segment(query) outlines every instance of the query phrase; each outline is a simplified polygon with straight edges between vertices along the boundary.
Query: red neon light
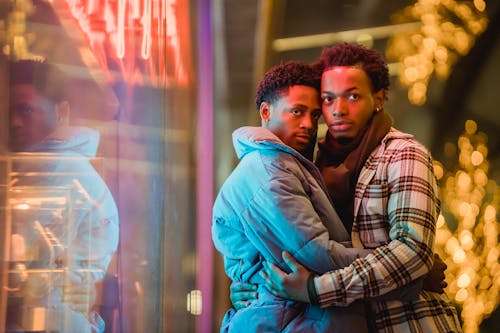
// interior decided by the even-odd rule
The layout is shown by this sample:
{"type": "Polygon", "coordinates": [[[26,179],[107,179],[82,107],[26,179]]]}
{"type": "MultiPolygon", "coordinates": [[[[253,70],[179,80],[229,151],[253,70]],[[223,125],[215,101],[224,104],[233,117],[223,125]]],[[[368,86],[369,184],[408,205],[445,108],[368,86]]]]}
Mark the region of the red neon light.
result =
{"type": "Polygon", "coordinates": [[[131,84],[140,84],[146,81],[158,86],[168,86],[172,84],[183,87],[189,85],[190,52],[189,39],[189,27],[188,0],[65,0],[71,13],[88,39],[89,45],[105,73],[113,80],[108,64],[108,60],[113,60],[118,63],[121,69],[122,78],[131,84]],[[138,73],[142,74],[143,78],[137,78],[138,73]]]}
{"type": "Polygon", "coordinates": [[[118,3],[117,29],[116,40],[116,53],[118,58],[120,59],[124,59],[125,55],[125,9],[126,1],[124,0],[119,0],[118,3]]]}
{"type": "Polygon", "coordinates": [[[152,5],[152,0],[144,0],[145,2],[144,10],[142,19],[143,29],[141,51],[141,55],[144,59],[148,59],[150,55],[151,49],[151,38],[152,40],[151,32],[151,21],[152,11],[151,7],[152,5]]]}

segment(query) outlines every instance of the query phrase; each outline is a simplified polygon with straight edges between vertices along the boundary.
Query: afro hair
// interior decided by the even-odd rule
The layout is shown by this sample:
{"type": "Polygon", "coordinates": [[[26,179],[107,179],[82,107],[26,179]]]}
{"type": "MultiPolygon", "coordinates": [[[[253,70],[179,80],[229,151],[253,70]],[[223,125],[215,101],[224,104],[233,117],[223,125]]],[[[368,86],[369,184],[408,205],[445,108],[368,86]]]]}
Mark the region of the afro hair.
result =
{"type": "Polygon", "coordinates": [[[377,92],[381,89],[388,90],[390,84],[388,67],[381,54],[374,50],[359,44],[351,43],[341,43],[323,49],[317,67],[319,67],[322,72],[336,66],[361,66],[371,80],[373,91],[377,92]]]}
{"type": "Polygon", "coordinates": [[[56,66],[45,61],[27,59],[23,60],[13,61],[9,63],[9,80],[11,85],[18,84],[28,84],[33,85],[38,92],[53,102],[60,102],[67,98],[68,80],[67,76],[56,66]]]}
{"type": "Polygon", "coordinates": [[[308,86],[320,91],[321,73],[317,68],[303,62],[295,61],[290,61],[275,66],[266,72],[264,76],[257,86],[255,101],[257,109],[259,109],[262,102],[272,103],[284,95],[290,87],[298,85],[308,86]]]}

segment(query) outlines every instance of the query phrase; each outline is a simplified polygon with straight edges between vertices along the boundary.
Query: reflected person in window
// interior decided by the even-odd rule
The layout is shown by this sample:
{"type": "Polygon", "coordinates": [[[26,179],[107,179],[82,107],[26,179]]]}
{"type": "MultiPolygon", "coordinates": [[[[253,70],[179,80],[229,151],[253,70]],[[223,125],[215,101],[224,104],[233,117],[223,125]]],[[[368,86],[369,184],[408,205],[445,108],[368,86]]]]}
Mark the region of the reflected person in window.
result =
{"type": "MultiPolygon", "coordinates": [[[[31,226],[32,221],[27,221],[23,229],[27,233],[19,235],[25,244],[26,251],[40,245],[43,231],[48,233],[60,244],[52,249],[56,254],[55,262],[50,262],[44,251],[38,250],[37,267],[57,265],[63,273],[51,271],[46,274],[29,274],[23,286],[23,311],[31,307],[45,307],[45,328],[52,331],[67,332],[103,332],[103,322],[97,313],[90,311],[95,295],[95,284],[104,277],[111,259],[117,248],[119,224],[117,208],[108,188],[89,160],[95,156],[99,140],[99,133],[87,127],[77,127],[69,125],[70,107],[66,92],[70,84],[63,72],[54,65],[44,61],[22,60],[9,63],[10,77],[10,110],[9,114],[10,130],[10,147],[13,152],[24,154],[22,159],[17,159],[14,166],[20,173],[10,182],[14,187],[33,186],[46,188],[65,187],[71,190],[71,212],[66,223],[56,223],[61,217],[54,216],[47,218],[40,212],[32,218],[42,225],[37,229],[31,226]]],[[[26,262],[27,273],[35,262],[26,262]]],[[[22,326],[21,322],[10,324],[22,326]]]]}

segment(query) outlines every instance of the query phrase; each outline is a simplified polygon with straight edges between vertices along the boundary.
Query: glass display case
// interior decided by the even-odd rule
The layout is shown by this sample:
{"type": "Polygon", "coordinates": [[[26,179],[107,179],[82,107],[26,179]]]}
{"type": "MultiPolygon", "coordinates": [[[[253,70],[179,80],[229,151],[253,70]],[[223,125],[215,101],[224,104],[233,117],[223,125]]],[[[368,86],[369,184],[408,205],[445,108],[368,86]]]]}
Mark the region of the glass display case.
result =
{"type": "Polygon", "coordinates": [[[88,159],[80,157],[29,153],[31,154],[12,154],[3,161],[4,168],[7,173],[3,187],[5,228],[4,243],[4,267],[2,295],[2,304],[6,304],[5,309],[5,332],[72,332],[78,329],[85,318],[78,309],[82,304],[90,308],[96,295],[95,282],[104,275],[105,271],[92,263],[97,256],[94,252],[99,250],[93,237],[93,226],[86,226],[96,220],[93,216],[96,211],[95,199],[81,184],[89,175],[84,169],[71,167],[75,164],[91,166],[88,159]],[[77,286],[78,291],[72,290],[73,286],[77,286]]]}
{"type": "Polygon", "coordinates": [[[49,310],[53,306],[51,298],[46,296],[52,290],[62,288],[64,281],[64,273],[67,268],[59,259],[68,248],[68,234],[72,232],[69,217],[71,208],[69,188],[59,187],[39,187],[21,186],[9,188],[7,194],[8,202],[7,219],[10,223],[9,248],[8,267],[7,304],[7,331],[21,329],[25,331],[43,331],[48,329],[47,315],[49,310]]]}

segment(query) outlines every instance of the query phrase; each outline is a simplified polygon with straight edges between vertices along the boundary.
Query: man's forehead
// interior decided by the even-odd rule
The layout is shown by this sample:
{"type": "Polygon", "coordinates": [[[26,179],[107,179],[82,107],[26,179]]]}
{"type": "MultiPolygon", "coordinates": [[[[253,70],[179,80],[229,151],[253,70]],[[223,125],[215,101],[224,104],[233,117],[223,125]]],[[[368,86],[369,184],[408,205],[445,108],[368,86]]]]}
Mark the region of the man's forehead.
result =
{"type": "Polygon", "coordinates": [[[10,86],[10,96],[17,100],[22,99],[37,99],[41,97],[39,93],[32,84],[14,84],[10,86]]]}
{"type": "Polygon", "coordinates": [[[316,104],[319,100],[320,99],[320,95],[319,91],[312,87],[299,85],[301,86],[294,86],[290,87],[289,92],[287,96],[290,101],[299,101],[316,104]]]}

